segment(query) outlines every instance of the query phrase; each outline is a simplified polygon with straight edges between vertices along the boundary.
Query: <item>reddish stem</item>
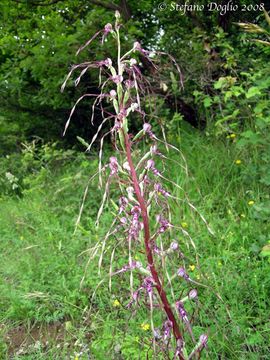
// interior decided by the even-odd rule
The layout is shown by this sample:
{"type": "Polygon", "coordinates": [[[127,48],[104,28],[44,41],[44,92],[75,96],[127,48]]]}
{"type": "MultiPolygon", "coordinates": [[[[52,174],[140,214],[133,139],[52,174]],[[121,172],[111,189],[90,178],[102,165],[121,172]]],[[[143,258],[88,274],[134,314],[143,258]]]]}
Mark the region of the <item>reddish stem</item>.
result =
{"type": "MultiPolygon", "coordinates": [[[[148,264],[150,268],[151,274],[165,311],[169,320],[172,322],[173,332],[177,342],[183,343],[183,338],[179,329],[178,324],[168,300],[165,292],[158,275],[154,262],[154,260],[150,242],[151,237],[150,234],[149,220],[148,216],[147,209],[143,195],[141,193],[137,176],[133,163],[131,153],[131,143],[128,134],[124,134],[126,152],[127,158],[130,168],[133,185],[135,193],[141,209],[141,213],[143,221],[144,227],[144,240],[146,253],[148,264]]],[[[179,353],[179,359],[184,360],[184,357],[179,353]]]]}

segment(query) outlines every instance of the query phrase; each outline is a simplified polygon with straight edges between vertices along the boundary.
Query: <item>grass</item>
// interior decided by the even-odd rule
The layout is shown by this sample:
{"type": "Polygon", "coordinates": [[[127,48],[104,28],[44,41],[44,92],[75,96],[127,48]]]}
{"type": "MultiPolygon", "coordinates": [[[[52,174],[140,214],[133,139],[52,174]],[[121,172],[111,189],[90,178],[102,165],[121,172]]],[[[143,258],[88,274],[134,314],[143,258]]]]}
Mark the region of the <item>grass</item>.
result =
{"type": "MultiPolygon", "coordinates": [[[[17,158],[12,169],[12,159],[5,165],[5,169],[16,174],[20,185],[17,196],[12,195],[12,190],[5,184],[0,202],[0,235],[1,239],[0,284],[1,296],[0,359],[75,359],[77,355],[81,359],[101,359],[146,359],[149,352],[150,331],[142,329],[141,325],[148,322],[148,314],[141,309],[132,315],[122,307],[128,297],[124,275],[114,279],[111,294],[106,283],[100,286],[95,299],[91,301],[92,293],[100,281],[97,270],[97,261],[91,261],[87,268],[87,250],[102,236],[111,217],[110,213],[105,213],[100,230],[95,230],[94,221],[101,197],[94,185],[90,188],[81,224],[74,235],[74,227],[82,196],[88,177],[95,169],[96,161],[75,153],[70,154],[62,164],[59,160],[63,157],[61,153],[50,157],[43,155],[33,166],[33,158],[25,164],[25,157],[17,158]],[[22,163],[24,171],[18,173],[18,162],[22,163]],[[121,306],[112,306],[116,298],[121,306]],[[85,274],[85,281],[81,287],[79,283],[85,274]]],[[[270,227],[266,217],[267,191],[252,175],[246,176],[250,163],[260,160],[238,150],[232,142],[217,140],[184,128],[179,139],[183,152],[187,159],[190,175],[186,179],[175,165],[170,167],[170,176],[188,191],[191,201],[205,217],[216,234],[212,237],[198,216],[190,211],[186,205],[179,210],[175,209],[175,216],[180,222],[184,222],[195,243],[200,266],[193,262],[194,256],[191,250],[190,263],[192,276],[207,285],[207,288],[199,288],[199,312],[195,316],[194,330],[196,334],[207,330],[210,338],[208,349],[202,358],[217,359],[269,359],[269,304],[270,276],[268,259],[260,256],[261,249],[269,240],[270,227]],[[241,165],[235,164],[235,159],[241,159],[241,165]],[[248,204],[251,199],[255,205],[248,204]]],[[[105,264],[110,260],[105,257],[105,264]]],[[[122,259],[118,259],[119,267],[122,259]]]]}

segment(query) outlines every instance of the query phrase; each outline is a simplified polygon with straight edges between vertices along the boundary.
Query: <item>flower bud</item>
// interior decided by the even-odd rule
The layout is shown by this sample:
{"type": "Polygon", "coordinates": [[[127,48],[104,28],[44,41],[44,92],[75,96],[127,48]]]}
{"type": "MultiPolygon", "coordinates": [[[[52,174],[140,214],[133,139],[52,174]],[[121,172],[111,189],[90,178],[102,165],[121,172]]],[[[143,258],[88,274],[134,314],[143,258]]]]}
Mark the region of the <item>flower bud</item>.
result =
{"type": "Polygon", "coordinates": [[[154,329],[154,330],[153,334],[156,341],[160,340],[162,337],[159,330],[158,329],[154,329]]]}
{"type": "Polygon", "coordinates": [[[199,339],[200,344],[204,347],[207,343],[208,339],[208,336],[206,334],[202,334],[199,339]]]}
{"type": "Polygon", "coordinates": [[[133,88],[134,86],[134,81],[128,79],[128,80],[125,81],[125,86],[126,84],[127,89],[133,88]]]}
{"type": "Polygon", "coordinates": [[[188,295],[189,299],[195,299],[196,298],[198,294],[196,289],[192,289],[192,291],[191,289],[188,295]]]}
{"type": "Polygon", "coordinates": [[[137,60],[133,58],[131,58],[130,61],[130,66],[133,66],[137,64],[137,60]]]}
{"type": "Polygon", "coordinates": [[[176,242],[172,242],[170,245],[170,249],[174,251],[178,249],[178,243],[176,242]]]}
{"type": "Polygon", "coordinates": [[[140,106],[136,103],[132,103],[130,106],[131,111],[133,112],[140,106]]]}
{"type": "Polygon", "coordinates": [[[152,128],[150,124],[148,123],[144,123],[143,128],[144,132],[146,132],[146,133],[152,130],[150,129],[152,128]]]}
{"type": "Polygon", "coordinates": [[[110,97],[113,99],[115,99],[117,95],[116,91],[115,90],[111,90],[110,93],[110,97]]]}
{"type": "Polygon", "coordinates": [[[180,277],[184,277],[186,274],[186,272],[184,268],[179,268],[179,271],[178,269],[177,273],[180,277]]]}
{"type": "Polygon", "coordinates": [[[152,145],[150,149],[152,155],[154,155],[159,154],[159,153],[158,149],[156,145],[152,145]]]}
{"type": "Polygon", "coordinates": [[[128,162],[124,162],[123,164],[123,168],[129,172],[130,172],[131,168],[130,170],[130,166],[128,162]]]}
{"type": "Polygon", "coordinates": [[[146,169],[147,168],[148,169],[152,169],[153,168],[155,164],[154,160],[151,159],[147,161],[146,169]]]}
{"type": "Polygon", "coordinates": [[[116,9],[115,14],[116,19],[120,19],[121,16],[119,11],[117,10],[116,9]]]}
{"type": "Polygon", "coordinates": [[[128,194],[133,194],[134,192],[134,188],[132,187],[127,187],[126,190],[128,194]]]}
{"type": "Polygon", "coordinates": [[[112,65],[112,60],[110,58],[106,58],[108,59],[104,60],[104,65],[108,67],[109,69],[112,65]]]}
{"type": "Polygon", "coordinates": [[[111,76],[112,81],[116,84],[118,84],[122,82],[123,80],[123,76],[121,75],[117,75],[112,77],[111,76]]]}
{"type": "Polygon", "coordinates": [[[133,45],[134,50],[139,50],[140,52],[141,48],[141,44],[138,42],[134,42],[134,47],[133,45]]]}
{"type": "Polygon", "coordinates": [[[120,217],[120,223],[122,224],[126,224],[127,222],[127,221],[126,217],[122,217],[121,219],[120,217]]]}
{"type": "Polygon", "coordinates": [[[111,171],[111,175],[113,175],[117,173],[118,171],[118,162],[116,157],[110,157],[109,161],[110,160],[109,166],[111,171]]]}
{"type": "Polygon", "coordinates": [[[109,23],[107,23],[104,28],[104,32],[107,34],[111,32],[112,30],[112,25],[109,23]]]}

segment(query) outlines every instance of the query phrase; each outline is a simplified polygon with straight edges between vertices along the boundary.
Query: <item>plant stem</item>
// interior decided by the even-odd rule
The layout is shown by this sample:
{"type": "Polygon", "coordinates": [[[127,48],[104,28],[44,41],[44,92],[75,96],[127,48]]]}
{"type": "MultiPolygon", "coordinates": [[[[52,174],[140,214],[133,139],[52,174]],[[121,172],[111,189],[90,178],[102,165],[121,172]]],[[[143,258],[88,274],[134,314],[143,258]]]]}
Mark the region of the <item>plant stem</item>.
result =
{"type": "MultiPolygon", "coordinates": [[[[147,209],[144,198],[141,192],[136,172],[134,166],[131,154],[131,144],[128,133],[124,133],[125,146],[126,154],[129,166],[130,166],[131,176],[136,197],[139,203],[144,226],[144,238],[145,248],[148,265],[149,265],[152,277],[155,283],[155,285],[168,318],[171,321],[175,338],[177,342],[183,343],[183,338],[179,328],[178,324],[168,300],[162,284],[159,278],[158,273],[155,266],[154,261],[153,255],[150,242],[151,237],[150,234],[149,219],[147,209]]],[[[183,355],[179,354],[179,359],[184,360],[183,355]]]]}

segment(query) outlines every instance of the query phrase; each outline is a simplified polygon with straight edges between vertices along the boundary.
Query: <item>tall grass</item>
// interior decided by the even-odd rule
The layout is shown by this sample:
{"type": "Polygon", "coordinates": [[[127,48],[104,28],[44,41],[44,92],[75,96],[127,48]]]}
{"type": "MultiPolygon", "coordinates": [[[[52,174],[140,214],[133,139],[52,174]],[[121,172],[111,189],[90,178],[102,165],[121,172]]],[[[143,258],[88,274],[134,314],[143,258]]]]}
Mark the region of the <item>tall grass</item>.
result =
{"type": "MultiPolygon", "coordinates": [[[[119,276],[112,285],[113,291],[109,297],[106,283],[99,287],[95,301],[90,305],[89,301],[98,283],[96,264],[90,262],[84,286],[80,289],[80,281],[84,274],[88,255],[84,251],[92,246],[101,235],[93,230],[94,218],[100,199],[94,184],[90,191],[90,195],[86,200],[87,211],[82,218],[82,222],[74,236],[74,227],[77,217],[83,192],[95,165],[82,155],[77,154],[56,168],[54,161],[44,170],[40,169],[23,175],[28,188],[21,197],[2,195],[0,200],[1,278],[1,359],[54,359],[73,358],[81,352],[80,359],[88,359],[90,352],[94,359],[145,359],[147,353],[151,359],[149,330],[145,326],[148,320],[147,311],[140,309],[134,318],[121,305],[126,298],[125,281],[119,276]],[[58,338],[53,335],[45,337],[53,323],[58,325],[61,330],[58,338]],[[24,345],[15,340],[20,325],[23,330],[22,340],[29,339],[24,345]],[[33,332],[39,325],[41,333],[33,338],[33,332]]],[[[194,237],[200,264],[200,269],[192,261],[187,265],[194,278],[199,282],[206,277],[209,287],[200,289],[200,307],[198,328],[193,331],[200,333],[204,327],[210,328],[209,350],[201,357],[213,359],[269,359],[269,304],[268,297],[270,285],[269,260],[260,256],[261,247],[268,241],[269,224],[256,208],[267,196],[264,187],[254,180],[247,183],[243,174],[244,169],[235,164],[235,159],[241,158],[244,167],[245,155],[237,152],[232,143],[207,137],[182,126],[180,144],[186,155],[190,176],[188,181],[179,176],[178,183],[189,188],[191,200],[208,220],[215,233],[215,238],[210,238],[206,229],[202,227],[198,216],[185,209],[175,214],[194,237]],[[248,205],[249,200],[254,200],[255,205],[248,205]]],[[[13,162],[10,158],[7,170],[13,173],[18,166],[18,159],[13,162]]],[[[111,217],[105,208],[104,224],[109,224],[111,217]]],[[[177,167],[171,166],[172,176],[178,174],[177,167]]],[[[109,264],[110,258],[105,257],[105,261],[109,264]]],[[[118,257],[119,268],[123,265],[118,257]]]]}

